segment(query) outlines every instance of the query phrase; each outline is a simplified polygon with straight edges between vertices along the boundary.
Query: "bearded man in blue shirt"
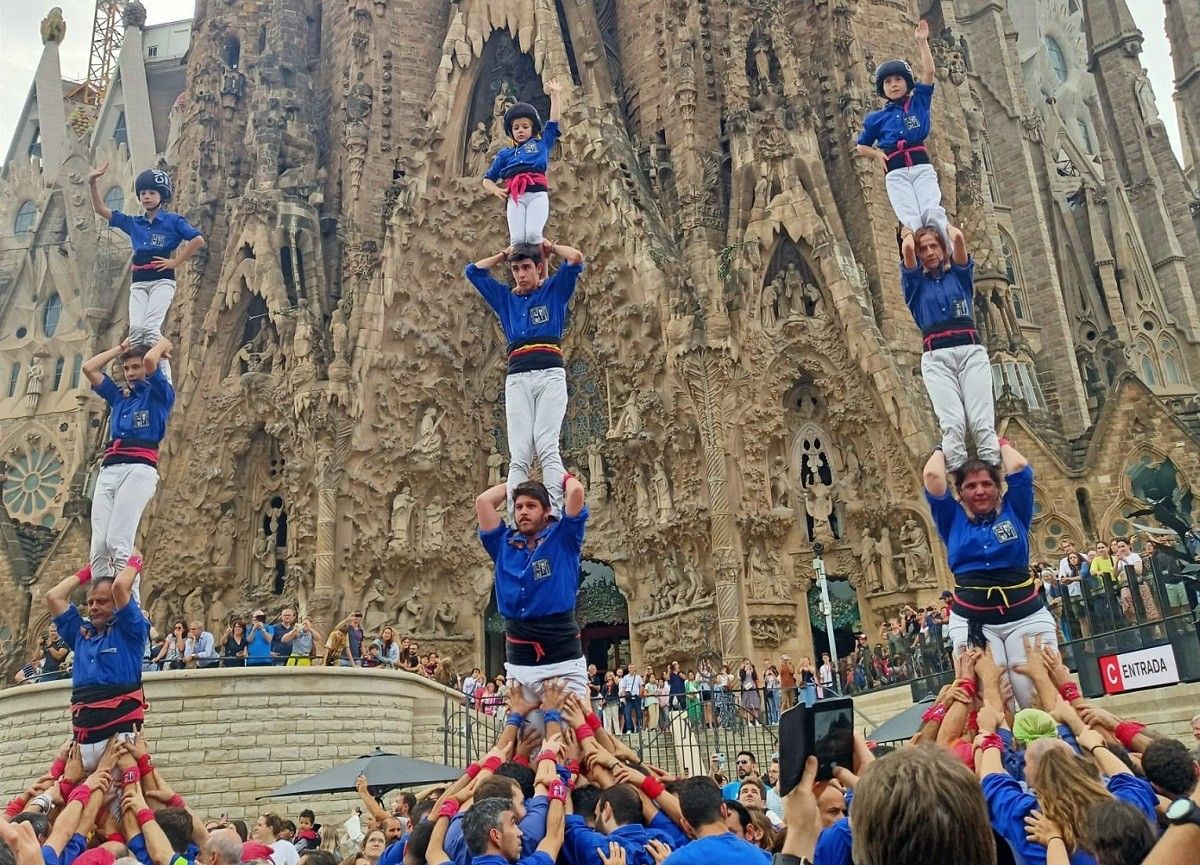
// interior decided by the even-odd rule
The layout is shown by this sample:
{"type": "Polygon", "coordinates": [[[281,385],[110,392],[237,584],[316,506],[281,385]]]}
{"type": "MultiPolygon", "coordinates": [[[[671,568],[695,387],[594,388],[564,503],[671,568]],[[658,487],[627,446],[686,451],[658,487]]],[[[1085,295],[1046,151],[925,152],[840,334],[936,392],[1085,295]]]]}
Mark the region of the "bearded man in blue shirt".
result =
{"type": "Polygon", "coordinates": [[[506,501],[507,484],[496,484],[475,499],[480,540],[495,564],[495,593],[498,610],[505,620],[506,674],[511,683],[520,682],[530,703],[540,703],[544,682],[561,678],[566,688],[586,702],[589,698],[588,678],[575,611],[587,514],[582,483],[566,474],[563,518],[553,518],[548,490],[538,481],[523,481],[514,491],[515,528],[508,528],[497,511],[506,501]]]}

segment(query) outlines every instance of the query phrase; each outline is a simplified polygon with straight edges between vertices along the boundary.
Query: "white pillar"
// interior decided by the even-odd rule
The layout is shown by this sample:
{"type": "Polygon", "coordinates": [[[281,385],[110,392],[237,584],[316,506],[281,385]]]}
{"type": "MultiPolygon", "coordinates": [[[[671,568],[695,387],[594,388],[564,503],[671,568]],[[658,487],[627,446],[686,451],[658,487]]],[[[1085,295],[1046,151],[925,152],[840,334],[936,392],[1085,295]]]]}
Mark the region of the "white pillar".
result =
{"type": "Polygon", "coordinates": [[[143,29],[140,25],[130,24],[125,27],[124,37],[118,61],[121,81],[121,91],[131,163],[136,172],[154,166],[157,161],[158,152],[155,140],[147,77],[145,67],[143,29]]]}
{"type": "Polygon", "coordinates": [[[35,78],[38,123],[43,166],[43,179],[47,186],[54,185],[67,154],[67,130],[62,77],[59,53],[59,45],[65,35],[65,24],[59,10],[55,9],[42,21],[41,30],[44,47],[35,78]]]}

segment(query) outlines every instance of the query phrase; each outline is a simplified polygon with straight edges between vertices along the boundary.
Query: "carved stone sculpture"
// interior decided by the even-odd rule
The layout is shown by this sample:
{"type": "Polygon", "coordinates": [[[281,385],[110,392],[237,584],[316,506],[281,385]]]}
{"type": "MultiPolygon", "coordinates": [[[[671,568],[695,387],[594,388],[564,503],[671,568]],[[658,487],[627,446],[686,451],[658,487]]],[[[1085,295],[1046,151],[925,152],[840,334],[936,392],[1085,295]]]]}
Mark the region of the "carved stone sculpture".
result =
{"type": "Polygon", "coordinates": [[[926,584],[932,576],[932,551],[925,531],[918,523],[916,519],[910,516],[904,522],[899,535],[902,548],[906,557],[906,572],[909,584],[926,584]]]}
{"type": "Polygon", "coordinates": [[[885,593],[898,590],[899,586],[894,567],[894,553],[889,530],[887,526],[881,526],[879,530],[880,534],[878,543],[879,569],[882,588],[885,593]]]}
{"type": "Polygon", "coordinates": [[[864,528],[859,550],[859,562],[862,584],[869,592],[879,591],[882,587],[879,569],[879,550],[875,540],[868,530],[864,528]]]}
{"type": "Polygon", "coordinates": [[[783,456],[777,455],[773,458],[770,468],[770,485],[772,506],[777,509],[790,510],[791,506],[792,487],[786,460],[783,456]]]}
{"type": "Polygon", "coordinates": [[[393,497],[391,516],[389,545],[396,550],[406,547],[409,543],[413,510],[416,502],[409,487],[405,486],[393,497]]]}
{"type": "Polygon", "coordinates": [[[667,523],[674,519],[675,513],[672,496],[670,479],[661,460],[656,460],[653,472],[653,480],[654,494],[658,516],[658,521],[663,524],[667,523]]]}

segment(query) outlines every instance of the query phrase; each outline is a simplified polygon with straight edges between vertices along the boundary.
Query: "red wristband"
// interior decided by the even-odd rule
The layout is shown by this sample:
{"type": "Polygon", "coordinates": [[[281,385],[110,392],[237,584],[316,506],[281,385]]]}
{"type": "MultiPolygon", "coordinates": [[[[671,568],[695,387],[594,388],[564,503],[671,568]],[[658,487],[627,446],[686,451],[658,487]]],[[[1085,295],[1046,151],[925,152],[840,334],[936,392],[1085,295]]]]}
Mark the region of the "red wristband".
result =
{"type": "Polygon", "coordinates": [[[977,687],[974,679],[963,678],[956,681],[956,685],[960,687],[967,692],[970,697],[974,698],[977,693],[977,687]]]}
{"type": "Polygon", "coordinates": [[[548,798],[552,800],[557,800],[565,803],[569,792],[567,785],[563,783],[561,779],[556,778],[548,785],[547,794],[548,798]]]}
{"type": "Polygon", "coordinates": [[[131,555],[127,560],[126,567],[131,568],[140,573],[144,566],[144,563],[142,557],[138,555],[131,555]]]}
{"type": "Polygon", "coordinates": [[[79,584],[83,585],[91,581],[92,575],[90,564],[88,564],[76,572],[75,576],[79,584]]]}
{"type": "Polygon", "coordinates": [[[51,778],[57,779],[61,777],[65,771],[66,763],[65,758],[56,758],[51,765],[49,773],[51,778]]]}
{"type": "Polygon", "coordinates": [[[579,760],[572,759],[565,764],[566,768],[574,775],[579,775],[581,771],[581,766],[579,760]]]}
{"type": "Polygon", "coordinates": [[[59,792],[63,800],[66,801],[74,789],[76,784],[63,777],[58,783],[59,792]]]}
{"type": "Polygon", "coordinates": [[[1132,750],[1132,742],[1135,737],[1146,729],[1146,725],[1140,723],[1135,721],[1124,721],[1117,725],[1114,735],[1126,750],[1132,750]]]}
{"type": "Polygon", "coordinates": [[[587,725],[594,731],[601,729],[603,725],[602,719],[593,711],[587,715],[585,720],[587,725]]]}
{"type": "Polygon", "coordinates": [[[998,444],[1001,448],[1006,445],[1011,446],[1011,441],[1005,436],[1003,436],[998,439],[998,444]]]}
{"type": "Polygon", "coordinates": [[[665,791],[665,787],[657,778],[648,775],[644,777],[639,788],[653,801],[665,791]]]}
{"type": "Polygon", "coordinates": [[[78,801],[84,805],[87,804],[93,791],[85,784],[79,784],[72,792],[65,802],[78,801]]]}
{"type": "Polygon", "coordinates": [[[150,822],[152,822],[156,819],[154,811],[148,807],[137,811],[136,815],[136,819],[139,826],[143,826],[150,822]]]}
{"type": "Polygon", "coordinates": [[[567,483],[574,477],[568,472],[564,472],[563,481],[563,487],[565,491],[565,487],[566,489],[567,483]]]}
{"type": "Polygon", "coordinates": [[[176,793],[168,800],[167,807],[178,808],[186,808],[185,801],[181,794],[176,793]]]}
{"type": "Polygon", "coordinates": [[[150,774],[155,768],[150,753],[141,755],[137,760],[137,763],[140,774],[143,776],[150,774]]]}
{"type": "Polygon", "coordinates": [[[967,720],[966,729],[978,731],[978,710],[970,712],[967,720]]]}
{"type": "Polygon", "coordinates": [[[475,779],[480,772],[482,767],[477,763],[472,763],[466,768],[465,773],[470,779],[475,779]]]}
{"type": "Polygon", "coordinates": [[[19,814],[24,810],[27,800],[22,796],[17,796],[10,800],[5,809],[5,814],[9,819],[19,814]]]}
{"type": "Polygon", "coordinates": [[[1079,687],[1074,681],[1068,681],[1059,686],[1058,691],[1063,700],[1069,703],[1073,702],[1081,697],[1081,692],[1079,687]]]}
{"type": "Polygon", "coordinates": [[[589,724],[583,724],[575,728],[575,736],[578,742],[581,743],[587,739],[592,737],[596,734],[594,730],[589,724]]]}
{"type": "Polygon", "coordinates": [[[497,756],[487,757],[482,763],[480,767],[494,773],[498,770],[503,763],[503,760],[497,756]]]}
{"type": "Polygon", "coordinates": [[[123,844],[127,841],[125,838],[120,832],[115,832],[106,836],[106,842],[123,844]]]}
{"type": "Polygon", "coordinates": [[[461,805],[456,799],[450,798],[443,802],[438,812],[438,818],[443,817],[452,818],[457,815],[460,809],[461,805]]]}
{"type": "Polygon", "coordinates": [[[547,748],[539,752],[536,759],[537,763],[548,760],[557,763],[557,755],[555,751],[547,748]]]}
{"type": "Polygon", "coordinates": [[[527,767],[531,766],[530,758],[527,755],[519,754],[512,759],[514,763],[527,767]]]}
{"type": "Polygon", "coordinates": [[[127,786],[139,783],[141,778],[141,774],[136,766],[134,766],[125,770],[122,777],[122,781],[123,785],[127,786]]]}
{"type": "Polygon", "coordinates": [[[982,750],[986,750],[992,748],[1003,750],[1005,746],[1002,738],[996,732],[985,735],[982,743],[978,747],[982,750]]]}
{"type": "Polygon", "coordinates": [[[939,722],[943,720],[946,714],[947,710],[946,706],[941,704],[936,704],[925,711],[922,716],[922,723],[929,723],[935,721],[939,722]]]}

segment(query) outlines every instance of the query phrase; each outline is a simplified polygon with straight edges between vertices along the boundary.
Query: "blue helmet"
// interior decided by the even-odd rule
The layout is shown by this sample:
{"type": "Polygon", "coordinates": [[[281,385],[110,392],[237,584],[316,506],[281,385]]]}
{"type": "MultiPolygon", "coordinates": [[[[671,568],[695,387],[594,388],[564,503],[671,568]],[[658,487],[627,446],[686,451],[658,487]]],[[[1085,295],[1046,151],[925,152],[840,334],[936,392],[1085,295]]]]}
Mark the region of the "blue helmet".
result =
{"type": "Polygon", "coordinates": [[[506,133],[511,139],[512,135],[512,125],[516,119],[527,119],[531,122],[533,138],[537,136],[542,132],[542,121],[537,110],[533,105],[523,102],[517,102],[506,110],[503,120],[506,133]]]}
{"type": "Polygon", "coordinates": [[[905,79],[910,92],[915,88],[915,77],[911,66],[908,62],[901,59],[891,59],[882,63],[876,68],[874,76],[876,90],[879,96],[884,97],[884,82],[889,76],[897,75],[905,79]]]}
{"type": "Polygon", "coordinates": [[[146,190],[155,191],[159,193],[163,202],[171,201],[172,195],[172,187],[169,175],[164,171],[157,169],[148,169],[143,171],[136,177],[135,192],[139,195],[146,190]]]}

